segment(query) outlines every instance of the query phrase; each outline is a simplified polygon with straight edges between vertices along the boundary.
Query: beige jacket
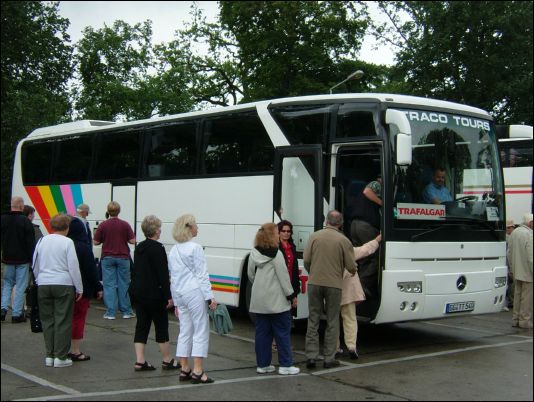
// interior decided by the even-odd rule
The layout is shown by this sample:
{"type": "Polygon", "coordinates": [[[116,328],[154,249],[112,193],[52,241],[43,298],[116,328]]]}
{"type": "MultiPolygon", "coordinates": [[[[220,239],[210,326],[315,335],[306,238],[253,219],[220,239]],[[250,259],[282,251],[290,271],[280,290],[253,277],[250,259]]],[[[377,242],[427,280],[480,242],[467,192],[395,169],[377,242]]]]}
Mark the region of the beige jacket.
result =
{"type": "Polygon", "coordinates": [[[308,284],[320,286],[331,287],[341,289],[343,280],[343,273],[345,269],[355,275],[357,268],[354,258],[354,253],[352,245],[349,239],[340,231],[333,227],[327,226],[327,227],[312,234],[309,239],[304,252],[304,265],[309,274],[308,284]]]}
{"type": "Polygon", "coordinates": [[[511,235],[509,240],[507,254],[509,264],[514,280],[518,280],[526,282],[533,282],[533,231],[527,226],[523,224],[514,230],[511,235]]]}
{"type": "MultiPolygon", "coordinates": [[[[358,274],[351,276],[348,271],[344,271],[342,287],[342,293],[341,304],[342,306],[350,303],[354,303],[358,304],[365,300],[365,294],[361,285],[358,274]]],[[[355,261],[373,254],[378,249],[379,245],[378,241],[372,240],[360,247],[353,247],[355,261]]]]}

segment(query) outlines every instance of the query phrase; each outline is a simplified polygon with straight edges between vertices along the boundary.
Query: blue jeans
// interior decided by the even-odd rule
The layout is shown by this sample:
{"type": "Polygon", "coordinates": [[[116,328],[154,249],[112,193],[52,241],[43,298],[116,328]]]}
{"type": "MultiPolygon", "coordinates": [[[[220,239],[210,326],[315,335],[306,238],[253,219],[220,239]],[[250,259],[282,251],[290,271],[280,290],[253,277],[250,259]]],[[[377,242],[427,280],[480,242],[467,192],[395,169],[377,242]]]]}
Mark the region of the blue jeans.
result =
{"type": "Polygon", "coordinates": [[[124,314],[132,314],[132,309],[130,299],[128,293],[128,288],[130,284],[130,259],[125,259],[106,256],[101,260],[102,269],[102,273],[104,297],[104,302],[107,308],[106,315],[115,317],[118,303],[118,309],[124,314]]]}
{"type": "Polygon", "coordinates": [[[13,288],[16,284],[16,290],[12,308],[12,316],[21,316],[23,313],[23,308],[25,297],[25,292],[28,285],[29,275],[29,263],[24,264],[19,264],[15,265],[9,264],[4,264],[4,283],[1,302],[1,309],[7,311],[9,306],[11,305],[11,297],[13,288]]]}
{"type": "Polygon", "coordinates": [[[273,336],[276,341],[278,352],[279,365],[282,367],[289,367],[293,365],[293,361],[291,345],[291,310],[276,314],[256,314],[256,323],[255,346],[257,365],[259,367],[265,367],[271,365],[272,361],[272,346],[273,336]]]}

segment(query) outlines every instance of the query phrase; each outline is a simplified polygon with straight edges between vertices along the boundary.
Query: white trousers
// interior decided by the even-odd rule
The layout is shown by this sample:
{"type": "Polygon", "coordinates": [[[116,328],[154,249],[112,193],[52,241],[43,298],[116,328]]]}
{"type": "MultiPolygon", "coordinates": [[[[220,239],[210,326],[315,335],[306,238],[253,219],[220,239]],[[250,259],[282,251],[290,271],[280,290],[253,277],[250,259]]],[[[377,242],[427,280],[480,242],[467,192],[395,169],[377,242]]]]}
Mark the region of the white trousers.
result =
{"type": "Polygon", "coordinates": [[[209,340],[209,320],[207,303],[204,299],[200,289],[196,289],[177,297],[179,313],[180,330],[177,343],[177,349],[176,356],[181,357],[201,357],[205,358],[208,356],[209,340]]]}

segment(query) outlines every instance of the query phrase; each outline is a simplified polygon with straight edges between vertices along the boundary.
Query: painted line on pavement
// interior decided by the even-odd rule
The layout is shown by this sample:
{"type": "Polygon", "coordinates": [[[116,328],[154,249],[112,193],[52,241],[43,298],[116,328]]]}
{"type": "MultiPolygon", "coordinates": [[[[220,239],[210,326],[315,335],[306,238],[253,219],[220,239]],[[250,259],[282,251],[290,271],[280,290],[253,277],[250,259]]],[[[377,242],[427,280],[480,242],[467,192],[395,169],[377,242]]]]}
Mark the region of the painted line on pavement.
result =
{"type": "MultiPolygon", "coordinates": [[[[341,362],[345,366],[308,373],[302,373],[292,376],[268,375],[257,375],[253,377],[247,377],[224,380],[217,380],[212,384],[204,385],[204,387],[222,385],[236,383],[242,383],[256,381],[277,379],[278,380],[295,377],[318,376],[344,371],[383,365],[394,364],[407,361],[438,357],[477,350],[503,347],[526,343],[532,343],[532,339],[477,346],[447,350],[446,351],[415,355],[406,357],[359,364],[341,362]]],[[[74,395],[60,395],[22,399],[18,399],[24,401],[51,400],[68,399],[90,397],[109,396],[140,393],[156,392],[180,389],[184,389],[198,386],[195,384],[164,387],[132,389],[114,391],[83,393],[78,393],[74,395]]]]}
{"type": "MultiPolygon", "coordinates": [[[[33,375],[25,372],[3,363],[1,363],[1,369],[9,372],[25,379],[36,383],[43,386],[52,388],[71,395],[74,396],[79,396],[81,393],[78,391],[68,387],[61,385],[55,384],[39,377],[33,375]]],[[[55,368],[51,367],[50,369],[52,370],[55,368]]]]}

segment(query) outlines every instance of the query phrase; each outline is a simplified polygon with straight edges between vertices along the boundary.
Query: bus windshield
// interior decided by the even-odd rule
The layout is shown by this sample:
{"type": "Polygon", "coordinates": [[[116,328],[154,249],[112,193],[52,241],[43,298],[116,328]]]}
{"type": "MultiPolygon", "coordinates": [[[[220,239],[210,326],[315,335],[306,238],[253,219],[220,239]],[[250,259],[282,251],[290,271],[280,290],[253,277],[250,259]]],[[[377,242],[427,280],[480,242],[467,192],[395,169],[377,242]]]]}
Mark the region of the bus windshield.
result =
{"type": "Polygon", "coordinates": [[[471,221],[479,222],[491,229],[496,229],[495,223],[503,221],[503,193],[501,171],[494,129],[490,121],[478,118],[446,113],[416,110],[402,110],[410,121],[412,133],[412,163],[408,166],[394,166],[393,208],[395,227],[401,229],[427,228],[436,225],[436,221],[457,223],[471,221]]]}

